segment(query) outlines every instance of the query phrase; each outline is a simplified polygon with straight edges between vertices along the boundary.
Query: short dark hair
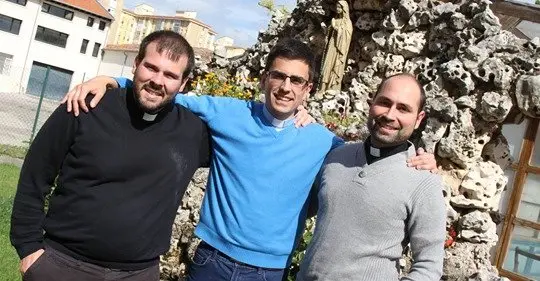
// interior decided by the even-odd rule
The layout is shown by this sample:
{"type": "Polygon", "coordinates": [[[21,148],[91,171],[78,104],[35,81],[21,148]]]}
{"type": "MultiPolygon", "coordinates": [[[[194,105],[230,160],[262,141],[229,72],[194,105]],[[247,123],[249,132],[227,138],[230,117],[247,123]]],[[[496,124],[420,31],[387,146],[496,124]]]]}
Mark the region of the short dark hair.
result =
{"type": "Polygon", "coordinates": [[[398,73],[385,78],[383,80],[379,85],[375,94],[373,97],[373,100],[379,94],[383,87],[386,82],[392,78],[400,76],[411,78],[416,84],[418,87],[420,91],[419,112],[423,110],[425,106],[426,100],[426,96],[425,91],[422,85],[418,80],[414,74],[404,72],[402,73],[398,73]]]}
{"type": "Polygon", "coordinates": [[[277,58],[284,58],[290,60],[300,60],[304,62],[308,65],[309,69],[309,76],[308,81],[313,81],[315,73],[314,74],[315,62],[315,57],[310,47],[306,44],[299,40],[291,38],[287,38],[279,41],[272,49],[268,55],[266,61],[266,65],[265,69],[267,72],[277,58]]]}
{"type": "Polygon", "coordinates": [[[157,42],[157,52],[161,54],[164,51],[168,51],[168,58],[176,62],[184,55],[188,57],[188,62],[186,68],[182,74],[182,79],[186,79],[194,68],[195,61],[193,48],[191,46],[183,36],[175,32],[166,30],[159,30],[151,33],[144,38],[141,43],[136,58],[137,61],[141,61],[146,55],[146,49],[149,44],[153,42],[157,42]]]}

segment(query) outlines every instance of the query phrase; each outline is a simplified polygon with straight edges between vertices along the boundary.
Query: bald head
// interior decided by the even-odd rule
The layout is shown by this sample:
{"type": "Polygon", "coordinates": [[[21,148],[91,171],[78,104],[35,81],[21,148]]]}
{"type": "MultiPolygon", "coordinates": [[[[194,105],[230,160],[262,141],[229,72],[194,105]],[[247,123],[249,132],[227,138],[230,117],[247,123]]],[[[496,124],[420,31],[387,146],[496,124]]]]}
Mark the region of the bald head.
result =
{"type": "Polygon", "coordinates": [[[409,74],[399,74],[387,78],[381,84],[370,105],[367,123],[368,129],[370,132],[370,140],[375,147],[385,147],[394,146],[407,141],[415,129],[418,128],[426,113],[422,109],[425,99],[423,89],[413,75],[409,74]]]}
{"type": "Polygon", "coordinates": [[[402,88],[404,93],[411,96],[411,98],[418,98],[418,112],[422,111],[425,105],[425,92],[422,85],[418,81],[415,76],[409,73],[399,73],[388,77],[383,80],[379,86],[373,98],[373,101],[382,90],[390,83],[395,85],[400,88],[402,88]]]}

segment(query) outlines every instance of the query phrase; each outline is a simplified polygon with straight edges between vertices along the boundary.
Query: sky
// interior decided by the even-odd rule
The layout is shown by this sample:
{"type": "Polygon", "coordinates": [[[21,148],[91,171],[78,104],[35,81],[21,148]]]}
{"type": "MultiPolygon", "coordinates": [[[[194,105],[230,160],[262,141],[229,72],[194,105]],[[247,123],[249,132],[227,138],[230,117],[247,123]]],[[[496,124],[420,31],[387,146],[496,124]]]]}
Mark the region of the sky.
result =
{"type": "MultiPolygon", "coordinates": [[[[176,10],[197,11],[197,19],[209,25],[217,32],[216,39],[223,36],[233,37],[235,45],[243,47],[250,47],[256,42],[259,31],[266,29],[270,16],[265,8],[258,6],[259,0],[124,0],[124,8],[131,10],[137,5],[144,3],[154,7],[156,15],[174,15],[176,10]]],[[[275,0],[276,5],[285,5],[291,12],[296,4],[296,0],[275,0]]]]}

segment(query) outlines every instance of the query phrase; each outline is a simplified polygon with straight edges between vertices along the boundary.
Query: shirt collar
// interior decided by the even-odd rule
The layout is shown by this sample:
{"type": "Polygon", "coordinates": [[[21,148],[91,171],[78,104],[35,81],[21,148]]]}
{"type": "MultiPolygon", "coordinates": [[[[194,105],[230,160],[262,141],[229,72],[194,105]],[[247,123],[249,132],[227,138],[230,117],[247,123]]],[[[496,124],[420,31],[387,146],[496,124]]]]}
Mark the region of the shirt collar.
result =
{"type": "Polygon", "coordinates": [[[274,117],[269,111],[264,103],[263,108],[263,114],[265,119],[272,124],[273,127],[281,129],[291,125],[294,124],[294,116],[284,120],[281,120],[274,117]]]}
{"type": "Polygon", "coordinates": [[[407,151],[408,147],[413,144],[408,141],[395,146],[379,148],[373,147],[371,143],[371,137],[368,137],[364,143],[364,147],[366,156],[366,160],[367,160],[369,164],[401,152],[407,151]]]}

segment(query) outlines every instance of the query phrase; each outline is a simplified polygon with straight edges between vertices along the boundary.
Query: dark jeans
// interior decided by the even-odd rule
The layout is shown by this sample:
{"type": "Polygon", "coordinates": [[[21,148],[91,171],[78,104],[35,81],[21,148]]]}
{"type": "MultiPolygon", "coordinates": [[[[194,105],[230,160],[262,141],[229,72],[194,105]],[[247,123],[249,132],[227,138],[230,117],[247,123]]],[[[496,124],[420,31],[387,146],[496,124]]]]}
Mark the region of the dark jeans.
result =
{"type": "Polygon", "coordinates": [[[204,242],[200,242],[193,259],[188,268],[188,274],[187,281],[281,281],[285,274],[284,269],[277,269],[263,268],[246,264],[235,260],[231,258],[204,242]]]}
{"type": "Polygon", "coordinates": [[[130,271],[111,269],[88,263],[72,258],[72,257],[57,251],[50,247],[46,247],[43,254],[30,266],[23,276],[23,281],[99,281],[153,281],[159,281],[159,264],[142,270],[130,271]]]}

